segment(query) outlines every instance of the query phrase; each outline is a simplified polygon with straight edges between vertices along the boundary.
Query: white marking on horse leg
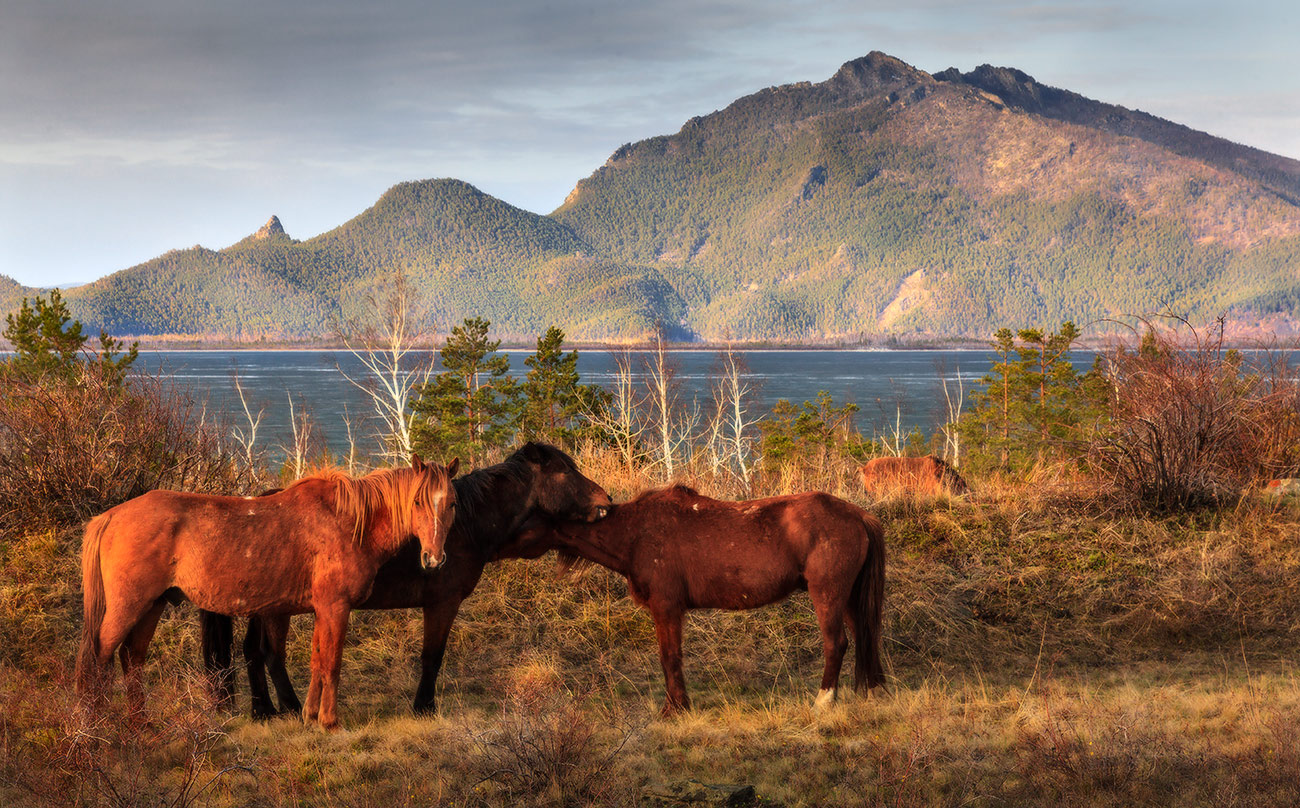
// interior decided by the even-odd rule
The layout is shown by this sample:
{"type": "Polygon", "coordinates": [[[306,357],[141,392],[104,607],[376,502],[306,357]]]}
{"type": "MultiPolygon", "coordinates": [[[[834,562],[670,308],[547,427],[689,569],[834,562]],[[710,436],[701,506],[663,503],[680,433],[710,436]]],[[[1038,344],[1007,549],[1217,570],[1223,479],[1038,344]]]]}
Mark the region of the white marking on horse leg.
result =
{"type": "Polygon", "coordinates": [[[820,689],[814,703],[814,708],[818,710],[826,709],[832,706],[837,697],[837,691],[834,687],[830,689],[820,689]]]}

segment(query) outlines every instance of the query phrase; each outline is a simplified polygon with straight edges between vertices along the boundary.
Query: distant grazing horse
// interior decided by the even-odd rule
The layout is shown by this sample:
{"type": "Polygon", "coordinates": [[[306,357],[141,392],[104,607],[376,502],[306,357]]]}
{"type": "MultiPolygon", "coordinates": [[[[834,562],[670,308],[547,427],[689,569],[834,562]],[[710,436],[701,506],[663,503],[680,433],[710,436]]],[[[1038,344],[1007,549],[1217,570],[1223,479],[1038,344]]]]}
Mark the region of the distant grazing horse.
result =
{"type": "Polygon", "coordinates": [[[88,523],[83,544],[84,628],[78,663],[78,689],[85,695],[98,696],[103,675],[118,647],[129,694],[137,707],[142,704],[137,674],[165,604],[186,598],[205,610],[244,615],[281,615],[315,612],[311,674],[305,717],[331,729],[337,725],[336,702],[341,653],[350,610],[367,598],[379,567],[409,544],[425,571],[447,561],[445,542],[456,511],[456,495],[450,480],[458,465],[425,465],[417,455],[410,469],[377,471],[358,479],[334,472],[303,478],[283,491],[264,497],[228,497],[155,490],[115,507],[88,523]]]}
{"type": "MultiPolygon", "coordinates": [[[[499,548],[515,538],[522,525],[531,519],[595,521],[605,516],[612,503],[605,490],[582,474],[567,453],[547,444],[529,443],[501,463],[464,475],[453,482],[460,507],[446,543],[448,561],[436,576],[421,576],[415,547],[406,548],[379,570],[370,598],[356,608],[366,609],[424,608],[424,633],[421,678],[412,708],[418,713],[435,711],[435,688],[450,629],[462,601],[472,593],[487,562],[498,556],[499,548]]],[[[267,663],[283,709],[292,709],[297,700],[285,666],[285,643],[288,631],[288,617],[251,620],[244,646],[255,717],[265,717],[275,713],[267,687],[265,670],[267,663]]],[[[230,666],[232,634],[229,618],[209,614],[203,624],[205,648],[225,650],[207,655],[210,670],[230,666]]]]}
{"type": "Polygon", "coordinates": [[[682,670],[681,631],[685,611],[703,608],[742,610],[774,603],[798,589],[808,590],[821,628],[825,661],[817,707],[834,701],[847,640],[844,631],[846,622],[856,645],[855,687],[860,693],[884,681],[879,649],[885,578],[884,532],[880,521],[852,504],[823,493],[810,493],[741,502],[718,501],[681,485],[644,493],[630,503],[614,506],[608,518],[593,524],[553,523],[526,530],[518,542],[503,549],[506,553],[535,557],[550,549],[598,563],[626,577],[633,600],[649,610],[655,624],[667,692],[664,714],[690,708],[682,670]]]}
{"type": "Polygon", "coordinates": [[[970,493],[970,488],[964,479],[945,460],[933,455],[918,458],[900,457],[882,457],[871,460],[861,467],[860,474],[866,491],[879,496],[902,491],[927,496],[934,496],[945,490],[955,495],[964,495],[970,493]]]}

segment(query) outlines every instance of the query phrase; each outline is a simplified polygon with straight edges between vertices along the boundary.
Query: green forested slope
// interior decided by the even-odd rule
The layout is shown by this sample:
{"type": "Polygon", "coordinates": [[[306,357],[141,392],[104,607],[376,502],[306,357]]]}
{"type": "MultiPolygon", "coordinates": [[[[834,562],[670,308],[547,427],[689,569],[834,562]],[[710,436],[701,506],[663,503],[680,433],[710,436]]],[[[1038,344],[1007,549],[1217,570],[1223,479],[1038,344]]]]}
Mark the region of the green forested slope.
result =
{"type": "MultiPolygon", "coordinates": [[[[938,80],[880,53],[847,64],[828,82],[770,89],[687,125],[677,134],[623,146],[552,214],[592,244],[621,260],[656,264],[691,304],[690,327],[709,338],[732,333],[789,339],[882,334],[981,334],[1005,322],[1055,322],[1169,310],[1209,317],[1232,305],[1241,313],[1281,309],[1296,314],[1300,210],[1263,183],[1146,140],[1027,112],[970,83],[938,80]]],[[[1285,166],[1300,164],[1265,154],[1285,166]]]]}
{"type": "Polygon", "coordinates": [[[416,283],[433,327],[458,322],[466,316],[488,316],[503,335],[527,337],[555,322],[590,322],[593,338],[646,333],[659,321],[676,322],[685,314],[673,291],[656,271],[587,256],[582,242],[563,224],[513,207],[455,179],[402,183],[386,193],[373,207],[336,229],[304,242],[293,241],[281,232],[262,237],[252,236],[224,250],[192,249],[174,252],[67,293],[71,309],[86,322],[128,334],[197,333],[243,339],[327,334],[336,320],[364,313],[365,299],[385,272],[400,268],[416,283]]]}

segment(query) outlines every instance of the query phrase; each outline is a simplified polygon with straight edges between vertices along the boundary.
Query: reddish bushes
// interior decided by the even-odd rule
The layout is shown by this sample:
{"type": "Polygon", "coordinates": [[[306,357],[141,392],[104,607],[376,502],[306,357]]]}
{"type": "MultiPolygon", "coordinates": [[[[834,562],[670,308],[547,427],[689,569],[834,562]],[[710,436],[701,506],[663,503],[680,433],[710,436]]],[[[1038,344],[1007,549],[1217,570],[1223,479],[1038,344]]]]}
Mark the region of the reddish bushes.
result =
{"type": "Polygon", "coordinates": [[[189,395],[168,385],[161,377],[132,375],[124,381],[95,363],[73,365],[69,377],[44,375],[35,378],[8,373],[0,399],[0,529],[27,531],[37,527],[73,525],[141,493],[161,487],[196,491],[234,493],[247,486],[246,473],[234,460],[218,428],[189,395]]]}
{"type": "Polygon", "coordinates": [[[1238,495],[1244,487],[1275,477],[1295,476],[1300,464],[1300,375],[1283,354],[1267,351],[1244,353],[1222,349],[1222,329],[1210,337],[1192,331],[1193,344],[1178,344],[1175,333],[1149,331],[1137,350],[1115,349],[1106,358],[1107,375],[1111,383],[1106,426],[1098,433],[1090,453],[1095,468],[1121,491],[1150,506],[1166,510],[1210,504],[1238,495]]]}

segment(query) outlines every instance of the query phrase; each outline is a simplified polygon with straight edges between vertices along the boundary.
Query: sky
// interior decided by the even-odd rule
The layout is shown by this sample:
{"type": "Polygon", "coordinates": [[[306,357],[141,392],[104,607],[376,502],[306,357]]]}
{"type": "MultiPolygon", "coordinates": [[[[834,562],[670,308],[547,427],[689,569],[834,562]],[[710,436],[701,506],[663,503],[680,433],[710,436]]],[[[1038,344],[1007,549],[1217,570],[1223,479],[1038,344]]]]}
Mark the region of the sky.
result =
{"type": "Polygon", "coordinates": [[[331,229],[360,213],[397,181],[457,177],[522,208],[548,214],[621,144],[675,131],[686,121],[769,85],[826,79],[843,63],[879,49],[928,72],[988,64],[1020,68],[1041,82],[1151,113],[1239,142],[1300,159],[1300,5],[1292,0],[1129,0],[1122,2],[971,0],[796,0],[519,0],[474,2],[317,0],[0,0],[0,273],[36,287],[86,282],[179,247],[228,247],[277,214],[290,236],[303,239],[331,229]]]}

